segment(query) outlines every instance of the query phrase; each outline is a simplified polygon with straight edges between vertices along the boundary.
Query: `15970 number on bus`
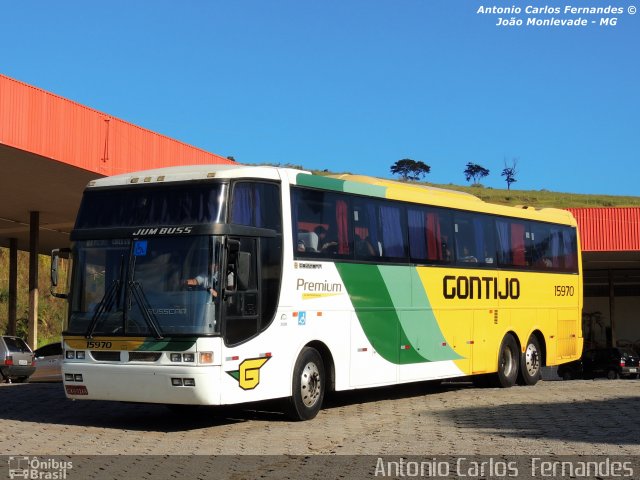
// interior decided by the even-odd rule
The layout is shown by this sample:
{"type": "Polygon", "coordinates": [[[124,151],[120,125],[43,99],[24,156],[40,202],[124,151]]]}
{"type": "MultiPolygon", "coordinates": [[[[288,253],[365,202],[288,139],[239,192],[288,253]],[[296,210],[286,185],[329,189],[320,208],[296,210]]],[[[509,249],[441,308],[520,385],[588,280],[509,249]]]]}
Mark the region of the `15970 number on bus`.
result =
{"type": "Polygon", "coordinates": [[[558,285],[554,286],[554,296],[559,297],[574,296],[575,290],[576,289],[572,286],[566,285],[558,285]]]}
{"type": "Polygon", "coordinates": [[[106,341],[87,341],[86,344],[87,344],[86,348],[91,349],[91,348],[100,349],[111,349],[112,347],[112,342],[106,341]]]}

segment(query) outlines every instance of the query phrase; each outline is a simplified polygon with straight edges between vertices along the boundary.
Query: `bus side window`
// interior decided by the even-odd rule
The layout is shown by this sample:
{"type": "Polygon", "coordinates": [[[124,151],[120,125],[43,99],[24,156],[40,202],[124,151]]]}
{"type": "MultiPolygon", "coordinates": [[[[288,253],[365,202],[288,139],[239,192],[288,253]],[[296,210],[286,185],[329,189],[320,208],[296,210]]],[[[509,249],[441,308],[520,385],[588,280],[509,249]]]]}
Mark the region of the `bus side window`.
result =
{"type": "Polygon", "coordinates": [[[378,233],[377,210],[373,204],[365,205],[359,201],[354,203],[353,211],[354,241],[354,250],[356,258],[367,260],[379,256],[379,252],[380,246],[378,240],[378,233]]]}
{"type": "Polygon", "coordinates": [[[499,265],[506,266],[525,267],[529,266],[531,262],[529,245],[531,241],[531,235],[527,228],[527,224],[523,221],[514,219],[498,219],[496,222],[496,228],[499,265]]]}
{"type": "Polygon", "coordinates": [[[563,266],[565,271],[573,272],[577,272],[577,267],[578,263],[577,256],[577,236],[575,228],[567,227],[562,227],[563,257],[563,266]]]}
{"type": "Polygon", "coordinates": [[[473,219],[471,215],[463,214],[457,214],[454,221],[455,243],[456,259],[458,263],[478,263],[483,257],[479,252],[483,250],[483,246],[478,244],[482,243],[482,237],[476,235],[476,231],[473,219]]]}
{"type": "Polygon", "coordinates": [[[330,192],[293,188],[292,193],[292,217],[294,237],[293,242],[295,257],[306,256],[313,258],[333,258],[351,255],[353,242],[350,230],[349,209],[349,203],[345,195],[330,192]]]}
{"type": "Polygon", "coordinates": [[[278,185],[270,183],[253,181],[255,182],[238,182],[234,185],[230,210],[231,214],[230,219],[231,223],[273,229],[277,231],[281,231],[282,227],[281,219],[280,190],[278,185]]]}

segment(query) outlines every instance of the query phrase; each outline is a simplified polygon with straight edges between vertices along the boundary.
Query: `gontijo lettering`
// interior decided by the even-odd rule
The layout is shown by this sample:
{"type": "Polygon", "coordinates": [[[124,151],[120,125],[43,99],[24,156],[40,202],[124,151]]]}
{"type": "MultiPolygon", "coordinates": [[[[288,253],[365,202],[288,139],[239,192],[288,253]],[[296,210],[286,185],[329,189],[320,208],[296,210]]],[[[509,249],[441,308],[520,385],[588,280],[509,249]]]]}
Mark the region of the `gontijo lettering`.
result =
{"type": "Polygon", "coordinates": [[[443,294],[446,299],[514,299],[518,299],[520,295],[520,281],[516,278],[505,278],[503,284],[499,286],[499,281],[497,277],[455,276],[448,275],[443,277],[443,294]]]}

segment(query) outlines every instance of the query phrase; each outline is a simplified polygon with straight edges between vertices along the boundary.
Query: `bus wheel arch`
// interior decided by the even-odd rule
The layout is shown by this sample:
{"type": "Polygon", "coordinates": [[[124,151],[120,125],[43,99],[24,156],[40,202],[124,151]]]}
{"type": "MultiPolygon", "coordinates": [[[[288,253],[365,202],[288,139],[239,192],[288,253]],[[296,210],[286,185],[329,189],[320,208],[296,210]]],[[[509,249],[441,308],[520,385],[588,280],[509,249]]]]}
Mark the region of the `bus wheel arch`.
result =
{"type": "Polygon", "coordinates": [[[296,421],[313,419],[321,409],[325,393],[329,383],[326,371],[331,371],[331,368],[326,369],[325,362],[322,355],[314,346],[319,346],[313,343],[302,348],[295,362],[292,374],[292,391],[291,396],[287,401],[286,412],[291,419],[296,421]]]}
{"type": "Polygon", "coordinates": [[[518,377],[520,360],[520,347],[516,335],[512,332],[507,332],[503,338],[498,351],[497,362],[497,372],[492,377],[492,384],[496,387],[508,388],[512,386],[516,383],[518,377]]]}
{"type": "Polygon", "coordinates": [[[518,384],[529,386],[535,385],[541,377],[542,372],[542,368],[546,363],[546,344],[544,341],[544,337],[539,330],[534,330],[530,335],[525,344],[521,352],[520,363],[520,370],[518,376],[518,384]]]}
{"type": "Polygon", "coordinates": [[[324,366],[325,374],[325,395],[335,391],[335,382],[336,376],[334,360],[330,350],[325,343],[316,340],[308,343],[304,346],[317,350],[321,357],[324,366]]]}

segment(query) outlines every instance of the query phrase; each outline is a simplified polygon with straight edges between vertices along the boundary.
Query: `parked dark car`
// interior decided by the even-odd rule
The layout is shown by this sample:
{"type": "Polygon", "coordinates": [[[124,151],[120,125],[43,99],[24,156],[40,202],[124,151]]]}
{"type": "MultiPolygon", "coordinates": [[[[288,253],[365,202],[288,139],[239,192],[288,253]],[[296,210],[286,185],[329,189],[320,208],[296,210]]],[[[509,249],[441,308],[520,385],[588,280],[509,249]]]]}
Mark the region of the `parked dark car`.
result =
{"type": "Polygon", "coordinates": [[[557,374],[565,380],[576,378],[592,379],[598,377],[605,377],[610,379],[625,378],[638,378],[640,371],[638,354],[630,348],[618,347],[610,347],[587,350],[584,352],[580,360],[558,366],[557,374]]]}
{"type": "Polygon", "coordinates": [[[14,382],[18,383],[26,381],[35,370],[34,359],[34,355],[30,348],[21,338],[12,336],[2,336],[0,339],[0,373],[2,380],[10,383],[14,382]]]}
{"type": "Polygon", "coordinates": [[[606,377],[610,379],[614,379],[622,377],[631,378],[638,378],[639,368],[638,356],[631,348],[616,347],[588,350],[582,357],[583,369],[584,378],[606,377]]]}
{"type": "Polygon", "coordinates": [[[62,381],[62,374],[63,352],[61,342],[57,342],[40,347],[34,351],[35,359],[36,369],[29,379],[30,382],[45,381],[54,381],[52,382],[62,381]]]}

